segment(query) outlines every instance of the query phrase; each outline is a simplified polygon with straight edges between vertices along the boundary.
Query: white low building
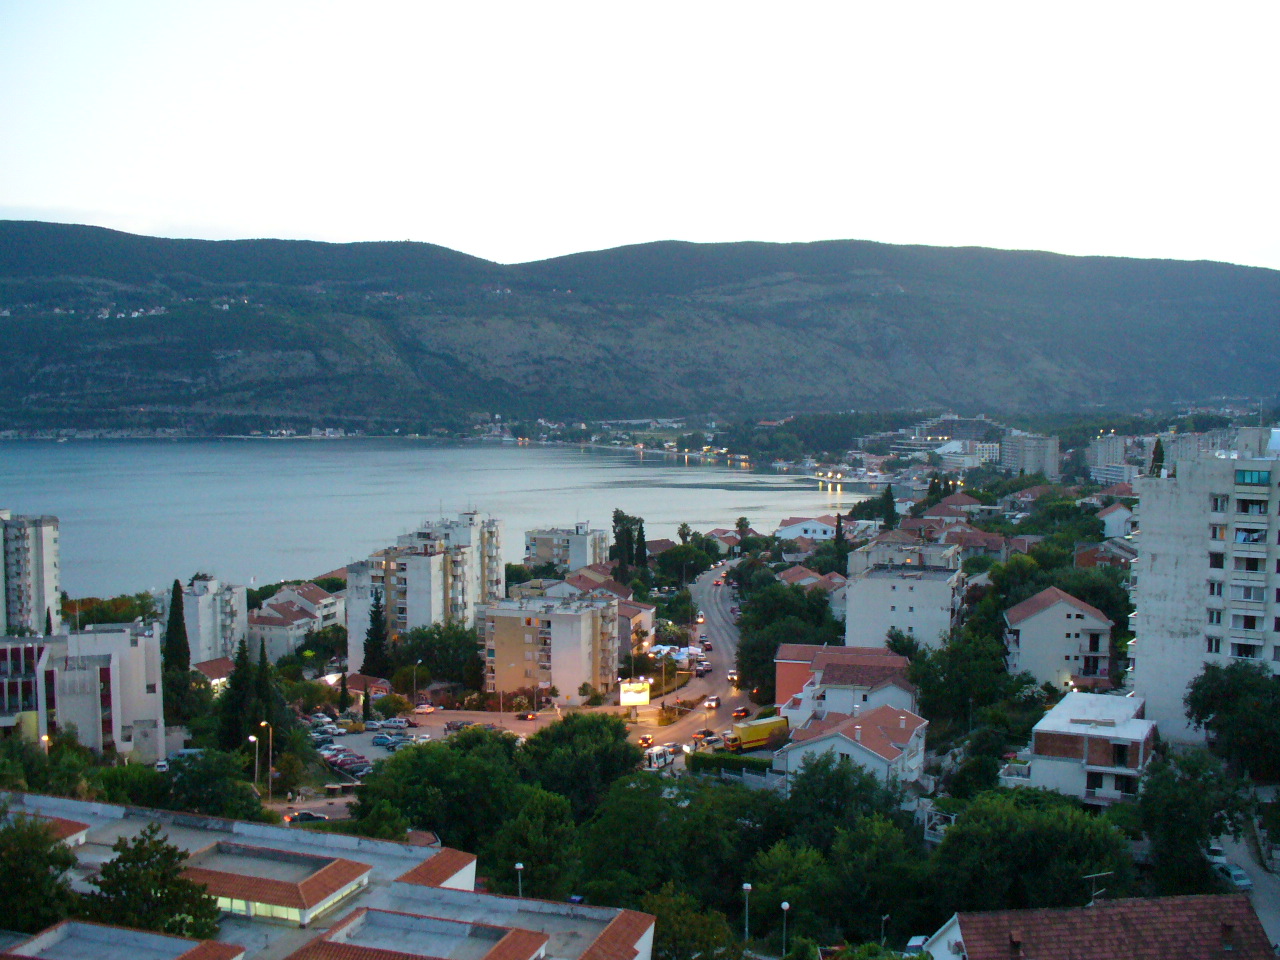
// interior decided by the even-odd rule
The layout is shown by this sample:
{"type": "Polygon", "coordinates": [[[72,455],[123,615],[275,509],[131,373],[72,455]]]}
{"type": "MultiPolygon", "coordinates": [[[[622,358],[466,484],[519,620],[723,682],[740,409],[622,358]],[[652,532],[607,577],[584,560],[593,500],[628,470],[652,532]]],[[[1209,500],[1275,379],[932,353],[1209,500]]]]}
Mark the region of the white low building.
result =
{"type": "Polygon", "coordinates": [[[1048,789],[1074,797],[1091,804],[1105,805],[1138,796],[1140,780],[1153,754],[1156,735],[1156,722],[1144,719],[1144,701],[1138,697],[1070,692],[1034,726],[1030,746],[1002,769],[999,782],[1006,787],[1026,786],[1048,789]]]}
{"type": "Polygon", "coordinates": [[[33,742],[73,727],[80,743],[98,752],[110,750],[139,761],[152,762],[165,757],[165,745],[160,632],[158,625],[130,624],[96,624],[81,632],[45,637],[0,637],[0,727],[33,742]]]}
{"type": "Polygon", "coordinates": [[[792,540],[803,537],[813,540],[834,540],[836,528],[836,518],[830,514],[816,517],[790,517],[783,520],[775,531],[775,536],[781,540],[792,540]]]}
{"type": "Polygon", "coordinates": [[[891,629],[913,636],[926,647],[938,647],[955,625],[961,603],[965,579],[960,567],[960,548],[954,545],[923,543],[873,542],[849,554],[848,580],[845,585],[845,642],[847,646],[881,646],[891,629]]]}
{"type": "Polygon", "coordinates": [[[256,652],[259,642],[265,643],[269,659],[274,662],[284,655],[295,652],[308,635],[331,625],[343,623],[345,618],[344,599],[328,593],[313,583],[284,586],[257,610],[248,614],[248,635],[251,648],[256,652]]]}

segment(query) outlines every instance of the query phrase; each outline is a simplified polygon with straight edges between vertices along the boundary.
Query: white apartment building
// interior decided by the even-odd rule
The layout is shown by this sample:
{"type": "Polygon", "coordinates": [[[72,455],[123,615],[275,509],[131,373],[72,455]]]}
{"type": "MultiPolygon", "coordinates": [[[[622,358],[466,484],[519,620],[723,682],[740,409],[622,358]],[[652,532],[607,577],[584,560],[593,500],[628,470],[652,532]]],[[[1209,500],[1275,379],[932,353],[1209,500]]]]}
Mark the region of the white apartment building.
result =
{"type": "Polygon", "coordinates": [[[1234,658],[1262,662],[1280,673],[1280,518],[1280,430],[1242,429],[1234,450],[1219,455],[1166,463],[1165,476],[1140,478],[1133,484],[1139,499],[1141,554],[1135,564],[1136,639],[1131,646],[1134,691],[1147,700],[1147,716],[1158,722],[1163,736],[1175,742],[1201,741],[1203,734],[1190,728],[1182,702],[1188,686],[1208,662],[1225,665],[1234,658]]]}
{"type": "Polygon", "coordinates": [[[452,520],[439,520],[398,538],[396,545],[347,566],[346,618],[348,633],[348,670],[358,673],[363,663],[363,649],[375,590],[384,604],[388,637],[393,640],[409,630],[447,621],[477,626],[485,605],[505,597],[505,567],[501,552],[501,523],[471,511],[452,520]]]}
{"type": "Polygon", "coordinates": [[[965,579],[960,567],[960,549],[958,545],[927,543],[908,544],[872,542],[850,553],[848,560],[849,577],[845,585],[845,645],[852,647],[882,647],[889,630],[896,629],[917,638],[925,647],[939,647],[955,624],[963,594],[965,579]]]}
{"type": "Polygon", "coordinates": [[[59,548],[59,520],[53,516],[12,516],[8,510],[0,510],[0,525],[3,529],[3,574],[0,578],[0,608],[3,612],[6,632],[44,635],[48,624],[52,634],[61,630],[61,598],[59,548]]]}
{"type": "Polygon", "coordinates": [[[605,562],[608,558],[609,533],[601,529],[590,529],[588,522],[579,522],[572,528],[546,528],[527,531],[525,535],[525,547],[524,564],[531,567],[550,562],[555,563],[562,572],[578,570],[589,565],[605,562]]]}
{"type": "Polygon", "coordinates": [[[531,687],[558,690],[562,704],[579,704],[584,699],[579,692],[585,682],[602,694],[612,693],[617,683],[619,659],[618,602],[616,597],[595,595],[557,600],[538,598],[499,601],[484,609],[484,634],[487,691],[508,692],[531,687]]]}
{"type": "Polygon", "coordinates": [[[1111,687],[1111,666],[1110,643],[1112,621],[1100,611],[1056,587],[1050,587],[1005,611],[1006,664],[1010,673],[1029,672],[1039,684],[1050,684],[1058,689],[1111,687]]]}
{"type": "Polygon", "coordinates": [[[1048,481],[1057,481],[1061,475],[1058,437],[1016,433],[1010,433],[1001,440],[1001,469],[1009,471],[1016,475],[1021,473],[1032,474],[1041,473],[1048,481]]]}
{"type": "Polygon", "coordinates": [[[165,756],[160,626],[136,624],[93,625],[84,631],[48,637],[0,637],[0,736],[16,735],[35,742],[73,725],[80,743],[100,752],[109,747],[140,762],[152,762],[165,756]]]}
{"type": "MultiPolygon", "coordinates": [[[[248,637],[247,591],[245,586],[225,583],[215,578],[199,575],[183,587],[183,612],[192,664],[227,657],[233,657],[239,641],[248,637]]],[[[160,591],[155,595],[163,617],[167,617],[171,595],[169,591],[160,591]]]]}

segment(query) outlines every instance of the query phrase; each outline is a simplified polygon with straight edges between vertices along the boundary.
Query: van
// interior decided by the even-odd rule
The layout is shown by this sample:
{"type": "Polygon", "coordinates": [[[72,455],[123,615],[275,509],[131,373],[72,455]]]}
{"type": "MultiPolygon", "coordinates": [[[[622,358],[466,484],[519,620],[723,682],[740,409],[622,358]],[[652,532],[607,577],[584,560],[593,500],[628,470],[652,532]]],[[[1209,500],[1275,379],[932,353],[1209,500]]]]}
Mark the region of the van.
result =
{"type": "Polygon", "coordinates": [[[382,721],[381,728],[404,729],[408,727],[408,721],[403,718],[396,717],[382,721]]]}

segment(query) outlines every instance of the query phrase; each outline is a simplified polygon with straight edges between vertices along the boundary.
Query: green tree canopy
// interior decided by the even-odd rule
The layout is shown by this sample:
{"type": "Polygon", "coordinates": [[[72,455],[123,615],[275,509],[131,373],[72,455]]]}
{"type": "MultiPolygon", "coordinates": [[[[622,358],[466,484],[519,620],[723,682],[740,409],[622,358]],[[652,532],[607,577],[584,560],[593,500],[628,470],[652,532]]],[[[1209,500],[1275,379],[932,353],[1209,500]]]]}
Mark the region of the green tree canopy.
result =
{"type": "Polygon", "coordinates": [[[1211,736],[1214,751],[1254,777],[1272,780],[1280,777],[1280,749],[1259,749],[1259,744],[1280,744],[1280,679],[1263,663],[1238,660],[1225,666],[1206,664],[1200,675],[1193,680],[1184,699],[1187,716],[1196,727],[1205,729],[1211,736]]]}
{"type": "Polygon", "coordinates": [[[85,903],[91,917],[103,923],[198,939],[211,939],[218,934],[220,911],[214,898],[207,894],[204,887],[181,876],[187,856],[183,850],[167,842],[158,824],[151,823],[133,838],[119,837],[111,848],[117,856],[103,865],[94,883],[98,889],[88,896],[85,903]]]}
{"type": "Polygon", "coordinates": [[[77,898],[70,886],[68,875],[77,862],[75,856],[68,847],[55,837],[46,821],[19,814],[8,820],[6,810],[0,808],[0,862],[5,866],[0,872],[0,895],[6,911],[4,926],[23,933],[36,933],[66,918],[75,908],[77,898]]]}
{"type": "Polygon", "coordinates": [[[521,886],[525,896],[562,901],[573,892],[578,878],[578,838],[571,808],[567,798],[539,788],[521,785],[513,799],[516,815],[502,824],[486,845],[481,857],[493,891],[513,895],[521,886]],[[513,866],[516,862],[524,864],[523,875],[518,885],[513,866]]]}
{"type": "Polygon", "coordinates": [[[190,651],[184,616],[184,597],[182,585],[179,580],[175,579],[172,586],[162,657],[164,670],[185,673],[190,669],[190,651]]]}
{"type": "Polygon", "coordinates": [[[235,819],[256,820],[262,817],[262,804],[250,784],[245,781],[241,759],[219,750],[206,749],[200,752],[179,756],[170,761],[169,778],[171,806],[176,809],[235,819]]]}
{"type": "Polygon", "coordinates": [[[637,768],[642,756],[638,747],[628,741],[626,726],[620,719],[600,713],[575,713],[538,731],[527,740],[521,752],[521,764],[527,780],[566,797],[572,806],[575,818],[582,821],[592,814],[612,782],[637,768]]]}
{"type": "Polygon", "coordinates": [[[369,624],[366,632],[363,655],[360,671],[365,675],[381,678],[389,678],[392,672],[392,667],[387,648],[387,628],[382,593],[375,588],[369,612],[369,624]]]}
{"type": "Polygon", "coordinates": [[[656,919],[653,947],[653,960],[740,960],[743,955],[743,944],[733,933],[724,914],[717,911],[707,911],[694,896],[678,890],[673,882],[669,881],[659,888],[645,894],[640,904],[641,909],[653,915],[656,919]]]}

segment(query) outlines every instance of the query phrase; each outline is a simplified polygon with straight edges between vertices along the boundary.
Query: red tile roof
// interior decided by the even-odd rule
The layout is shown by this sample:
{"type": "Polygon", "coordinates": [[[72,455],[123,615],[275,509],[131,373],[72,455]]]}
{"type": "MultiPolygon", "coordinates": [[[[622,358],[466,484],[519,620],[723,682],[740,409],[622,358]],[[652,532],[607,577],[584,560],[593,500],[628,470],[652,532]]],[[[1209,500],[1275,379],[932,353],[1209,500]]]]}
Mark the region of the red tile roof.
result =
{"type": "Polygon", "coordinates": [[[1221,896],[1194,896],[1098,901],[1091,907],[1018,910],[957,914],[968,960],[1010,960],[1017,957],[1051,960],[1216,960],[1227,957],[1242,960],[1275,960],[1270,941],[1247,896],[1240,894],[1221,896]]]}
{"type": "Polygon", "coordinates": [[[1104,508],[1095,515],[1100,518],[1109,516],[1123,509],[1127,513],[1132,513],[1126,505],[1119,503],[1114,503],[1109,506],[1104,508]]]}
{"type": "Polygon", "coordinates": [[[32,813],[20,812],[20,815],[26,816],[39,822],[48,827],[55,838],[60,841],[66,840],[89,829],[89,825],[76,821],[59,817],[32,813]]]}
{"type": "Polygon", "coordinates": [[[676,542],[666,538],[658,539],[646,541],[646,550],[649,557],[655,557],[679,545],[676,542]]]}
{"type": "Polygon", "coordinates": [[[820,575],[808,568],[801,565],[796,565],[783,571],[777,575],[779,580],[785,583],[792,585],[798,584],[806,580],[816,580],[820,579],[820,575]]]}
{"type": "Polygon", "coordinates": [[[841,645],[829,645],[784,643],[779,646],[774,658],[777,661],[800,662],[814,664],[816,659],[823,656],[822,663],[869,656],[896,656],[883,647],[849,647],[841,645]]]}
{"type": "Polygon", "coordinates": [[[947,496],[939,501],[939,505],[944,505],[953,507],[974,506],[981,505],[981,501],[969,495],[962,492],[958,492],[947,496]]]}
{"type": "Polygon", "coordinates": [[[963,511],[951,506],[940,503],[925,511],[923,516],[927,518],[951,518],[960,519],[968,517],[968,514],[963,511]]]}
{"type": "Polygon", "coordinates": [[[234,663],[232,659],[227,657],[223,657],[194,664],[191,668],[201,673],[212,682],[225,679],[234,671],[234,663]]]}
{"type": "Polygon", "coordinates": [[[929,722],[911,712],[886,705],[882,705],[859,715],[829,713],[822,720],[815,719],[792,733],[792,741],[800,743],[835,733],[856,743],[888,761],[897,759],[917,730],[929,722]]]}
{"type": "Polygon", "coordinates": [[[434,887],[440,886],[477,860],[475,855],[443,846],[438,852],[396,879],[399,882],[434,887]]]}
{"type": "Polygon", "coordinates": [[[211,895],[301,909],[307,909],[321,903],[342,888],[371,872],[371,866],[340,858],[307,857],[317,861],[318,870],[298,883],[223,871],[200,866],[200,856],[207,851],[228,846],[240,854],[274,856],[276,851],[233,844],[218,843],[192,855],[182,872],[184,877],[207,887],[211,895]]]}
{"type": "Polygon", "coordinates": [[[1099,491],[1099,496],[1130,497],[1134,495],[1132,484],[1127,482],[1122,482],[1105,488],[1099,491]]]}
{"type": "Polygon", "coordinates": [[[268,602],[263,607],[248,614],[248,623],[263,626],[286,626],[305,621],[316,621],[316,616],[293,602],[272,603],[268,602]]]}
{"type": "Polygon", "coordinates": [[[297,594],[313,604],[318,604],[330,599],[332,599],[332,595],[314,583],[310,582],[292,586],[291,589],[297,594]]]}
{"type": "Polygon", "coordinates": [[[1067,603],[1079,612],[1110,625],[1112,621],[1096,608],[1089,605],[1056,587],[1050,587],[1005,611],[1005,618],[1010,626],[1015,626],[1029,618],[1043,612],[1060,603],[1067,603]]]}
{"type": "Polygon", "coordinates": [[[638,955],[637,945],[644,935],[654,927],[656,920],[654,916],[630,910],[622,910],[588,948],[581,955],[580,960],[631,960],[638,955]]]}

